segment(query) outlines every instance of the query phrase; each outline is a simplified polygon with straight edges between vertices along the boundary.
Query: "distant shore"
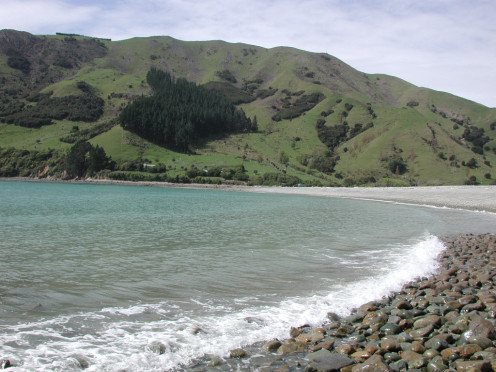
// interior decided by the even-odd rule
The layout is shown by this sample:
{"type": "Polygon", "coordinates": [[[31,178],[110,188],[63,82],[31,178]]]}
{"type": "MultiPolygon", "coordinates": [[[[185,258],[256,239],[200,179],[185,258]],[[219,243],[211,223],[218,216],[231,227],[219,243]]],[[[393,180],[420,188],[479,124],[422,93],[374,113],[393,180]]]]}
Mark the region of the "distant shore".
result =
{"type": "Polygon", "coordinates": [[[90,179],[65,181],[58,179],[44,179],[21,177],[8,178],[4,177],[0,180],[5,181],[57,182],[83,184],[124,185],[157,187],[174,188],[205,189],[229,191],[287,194],[292,195],[304,195],[371,200],[409,204],[455,208],[491,212],[496,213],[496,186],[430,186],[408,187],[355,187],[351,188],[341,187],[297,187],[259,186],[196,184],[182,184],[162,182],[142,181],[129,181],[90,179]]]}

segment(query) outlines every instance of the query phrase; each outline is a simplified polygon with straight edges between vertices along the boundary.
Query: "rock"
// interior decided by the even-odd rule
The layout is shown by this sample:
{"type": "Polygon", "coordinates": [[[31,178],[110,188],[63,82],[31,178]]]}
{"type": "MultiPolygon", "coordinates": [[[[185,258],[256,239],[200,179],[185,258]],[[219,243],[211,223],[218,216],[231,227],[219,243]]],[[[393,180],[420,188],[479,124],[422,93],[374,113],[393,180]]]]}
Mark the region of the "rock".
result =
{"type": "Polygon", "coordinates": [[[333,346],[335,342],[335,340],[333,339],[328,339],[324,341],[319,343],[313,347],[312,346],[311,351],[317,351],[321,349],[323,349],[330,350],[333,346]]]}
{"type": "Polygon", "coordinates": [[[308,333],[302,333],[295,338],[295,339],[297,342],[301,342],[309,344],[312,340],[312,334],[308,333]]]}
{"type": "Polygon", "coordinates": [[[413,369],[420,369],[428,365],[428,361],[426,358],[422,357],[419,358],[408,362],[408,368],[412,370],[413,369]]]}
{"type": "Polygon", "coordinates": [[[247,355],[246,351],[241,348],[237,348],[230,351],[230,358],[243,358],[247,356],[247,355]]]}
{"type": "Polygon", "coordinates": [[[471,360],[485,360],[496,361],[496,354],[486,351],[479,351],[481,352],[476,352],[476,353],[472,355],[471,360]]]}
{"type": "Polygon", "coordinates": [[[425,347],[429,349],[433,349],[439,351],[449,347],[449,343],[445,340],[439,337],[433,337],[425,342],[425,347]]]}
{"type": "Polygon", "coordinates": [[[455,363],[455,367],[457,371],[458,372],[471,372],[475,371],[486,372],[492,372],[492,368],[491,363],[492,362],[485,360],[481,361],[458,361],[455,363]]]}
{"type": "Polygon", "coordinates": [[[439,355],[439,352],[437,350],[433,349],[428,349],[423,353],[423,357],[424,357],[429,360],[431,360],[435,357],[439,355]]]}
{"type": "Polygon", "coordinates": [[[441,322],[441,317],[437,315],[429,315],[415,321],[413,325],[414,329],[416,329],[425,328],[429,326],[434,326],[432,327],[437,328],[440,326],[441,322]]]}
{"type": "Polygon", "coordinates": [[[398,351],[401,349],[400,344],[396,338],[388,337],[386,337],[381,340],[380,345],[381,349],[385,351],[398,351]]]}
{"type": "Polygon", "coordinates": [[[459,349],[457,348],[448,348],[441,351],[441,355],[444,361],[451,361],[455,360],[459,358],[459,349]]]}
{"type": "Polygon", "coordinates": [[[434,330],[434,326],[433,325],[429,325],[429,326],[422,328],[416,329],[410,332],[410,336],[411,335],[413,339],[422,339],[422,338],[427,336],[434,330]]]}
{"type": "Polygon", "coordinates": [[[427,365],[427,372],[438,372],[446,370],[449,367],[442,361],[444,360],[440,357],[434,357],[427,365]]]}
{"type": "Polygon", "coordinates": [[[401,358],[399,354],[395,352],[388,352],[383,355],[384,361],[389,364],[393,363],[397,361],[401,360],[401,358]]]}
{"type": "Polygon", "coordinates": [[[348,355],[354,352],[355,350],[355,348],[351,345],[347,344],[343,344],[336,347],[335,346],[335,351],[338,353],[348,355]]]}
{"type": "Polygon", "coordinates": [[[469,330],[463,335],[467,339],[474,336],[477,337],[481,336],[494,340],[496,334],[494,327],[490,321],[482,318],[482,317],[476,314],[472,314],[470,317],[470,323],[469,330]]]}
{"type": "Polygon", "coordinates": [[[353,359],[341,354],[333,353],[324,349],[318,351],[313,353],[307,354],[306,358],[310,361],[307,371],[328,371],[330,372],[335,371],[340,371],[340,369],[353,364],[353,359]]]}
{"type": "Polygon", "coordinates": [[[270,352],[276,352],[282,344],[278,339],[267,342],[263,347],[263,350],[270,352]]]}
{"type": "Polygon", "coordinates": [[[395,372],[406,371],[407,367],[408,369],[408,364],[404,361],[403,360],[399,360],[399,361],[390,364],[389,366],[391,370],[395,372]]]}
{"type": "Polygon", "coordinates": [[[77,363],[79,368],[84,369],[85,369],[89,368],[90,364],[90,360],[84,356],[82,355],[77,354],[72,356],[72,357],[77,363]]]}
{"type": "Polygon", "coordinates": [[[373,355],[364,362],[356,365],[352,367],[352,372],[387,372],[392,371],[387,364],[386,365],[380,355],[373,355]]]}
{"type": "Polygon", "coordinates": [[[371,325],[379,323],[383,326],[385,324],[388,318],[387,314],[384,314],[386,313],[380,311],[376,312],[375,311],[373,312],[369,312],[363,319],[362,324],[367,325],[371,325]]]}
{"type": "Polygon", "coordinates": [[[400,333],[402,329],[399,325],[392,323],[386,323],[385,325],[380,328],[380,331],[386,335],[392,335],[400,333]]]}
{"type": "Polygon", "coordinates": [[[425,348],[420,342],[416,341],[415,341],[411,343],[409,350],[417,353],[421,353],[425,352],[426,349],[425,348]]]}
{"type": "Polygon", "coordinates": [[[290,336],[291,338],[295,338],[299,336],[304,331],[300,328],[292,327],[290,330],[290,336]]]}
{"type": "Polygon", "coordinates": [[[14,366],[9,359],[0,359],[0,369],[6,369],[14,366]]]}
{"type": "Polygon", "coordinates": [[[307,351],[307,344],[300,342],[295,341],[290,339],[284,344],[279,347],[278,352],[278,353],[283,354],[287,354],[307,351]]]}
{"type": "Polygon", "coordinates": [[[165,353],[167,348],[165,344],[157,340],[154,340],[147,345],[147,349],[153,353],[161,355],[165,353]]]}
{"type": "Polygon", "coordinates": [[[209,367],[215,367],[220,365],[221,363],[222,365],[222,359],[217,356],[212,356],[210,362],[208,364],[209,367]]]}
{"type": "Polygon", "coordinates": [[[482,349],[486,349],[492,346],[493,345],[492,341],[488,338],[481,336],[472,336],[467,339],[463,339],[469,344],[474,344],[479,345],[482,349]]]}
{"type": "Polygon", "coordinates": [[[413,351],[401,351],[399,354],[401,358],[407,362],[418,359],[422,357],[422,355],[413,351]]]}
{"type": "Polygon", "coordinates": [[[365,350],[358,350],[351,354],[350,357],[354,359],[362,359],[364,360],[369,358],[374,354],[369,351],[365,350]]]}
{"type": "Polygon", "coordinates": [[[340,316],[335,313],[331,312],[330,311],[327,315],[327,318],[332,321],[338,321],[342,318],[340,316]]]}
{"type": "Polygon", "coordinates": [[[471,356],[477,352],[482,351],[482,349],[479,345],[473,344],[466,344],[458,347],[459,351],[459,354],[461,358],[466,359],[470,358],[471,356]]]}

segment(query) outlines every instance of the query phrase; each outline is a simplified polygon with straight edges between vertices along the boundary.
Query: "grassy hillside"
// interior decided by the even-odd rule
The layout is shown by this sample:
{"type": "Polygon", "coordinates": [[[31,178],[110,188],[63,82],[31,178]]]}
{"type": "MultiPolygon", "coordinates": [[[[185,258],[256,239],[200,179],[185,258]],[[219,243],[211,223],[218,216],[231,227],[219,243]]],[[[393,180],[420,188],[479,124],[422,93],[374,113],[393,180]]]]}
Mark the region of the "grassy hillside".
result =
{"type": "MultiPolygon", "coordinates": [[[[166,37],[135,38],[118,42],[70,35],[38,36],[4,29],[0,34],[0,138],[0,148],[33,151],[53,150],[61,159],[77,139],[87,139],[95,146],[101,146],[116,163],[115,172],[103,172],[100,176],[121,176],[126,173],[155,178],[157,169],[171,179],[183,180],[191,169],[197,169],[195,180],[199,182],[198,174],[208,176],[208,169],[238,170],[242,166],[251,182],[289,182],[286,176],[297,177],[301,183],[331,185],[437,185],[470,183],[491,184],[496,177],[496,123],[496,110],[449,94],[418,87],[391,76],[359,72],[333,56],[283,47],[269,49],[243,44],[232,44],[220,41],[186,42],[166,37]],[[257,117],[259,130],[255,133],[234,134],[203,139],[190,154],[179,153],[153,144],[123,129],[115,119],[123,108],[136,97],[152,94],[145,75],[153,67],[167,71],[175,76],[222,91],[252,118],[257,117]],[[75,121],[54,118],[51,125],[31,128],[7,123],[11,109],[34,110],[45,101],[32,96],[43,92],[53,103],[56,97],[75,97],[80,93],[79,82],[86,82],[96,95],[104,100],[104,113],[95,121],[75,121]],[[336,127],[346,132],[338,139],[336,127]],[[313,103],[311,97],[322,97],[313,103]]],[[[61,166],[53,166],[42,174],[62,173],[61,166]]],[[[202,179],[211,182],[224,181],[223,177],[212,176],[202,179]]]]}

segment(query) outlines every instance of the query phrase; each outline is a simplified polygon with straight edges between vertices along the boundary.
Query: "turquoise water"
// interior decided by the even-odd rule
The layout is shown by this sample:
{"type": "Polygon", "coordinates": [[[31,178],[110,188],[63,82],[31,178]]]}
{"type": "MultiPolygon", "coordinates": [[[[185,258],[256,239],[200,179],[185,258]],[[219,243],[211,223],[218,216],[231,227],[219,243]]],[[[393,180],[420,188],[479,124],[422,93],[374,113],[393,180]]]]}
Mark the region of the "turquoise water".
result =
{"type": "Polygon", "coordinates": [[[27,370],[78,370],[77,358],[87,360],[91,370],[156,370],[173,368],[209,353],[224,355],[232,348],[274,337],[286,337],[289,327],[305,323],[320,324],[328,311],[346,312],[363,302],[384,295],[417,275],[423,275],[435,269],[435,256],[443,247],[435,236],[463,232],[494,232],[496,218],[493,214],[343,199],[218,191],[121,186],[11,182],[0,182],[0,357],[8,358],[27,370]],[[165,354],[157,355],[149,346],[155,340],[167,346],[165,354]]]}

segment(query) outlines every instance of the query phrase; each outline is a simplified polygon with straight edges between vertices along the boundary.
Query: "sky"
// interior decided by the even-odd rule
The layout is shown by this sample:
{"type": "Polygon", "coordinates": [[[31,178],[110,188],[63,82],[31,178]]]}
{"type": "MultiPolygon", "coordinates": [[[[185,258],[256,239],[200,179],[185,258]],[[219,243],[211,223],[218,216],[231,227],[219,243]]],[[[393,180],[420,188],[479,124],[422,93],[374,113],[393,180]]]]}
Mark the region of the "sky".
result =
{"type": "Polygon", "coordinates": [[[47,35],[62,32],[119,40],[135,37],[166,36],[189,41],[220,40],[245,43],[265,47],[287,46],[318,53],[329,53],[364,73],[382,73],[398,77],[416,85],[447,92],[475,101],[490,107],[496,107],[496,0],[214,0],[0,0],[0,29],[14,29],[40,35],[47,35]]]}

